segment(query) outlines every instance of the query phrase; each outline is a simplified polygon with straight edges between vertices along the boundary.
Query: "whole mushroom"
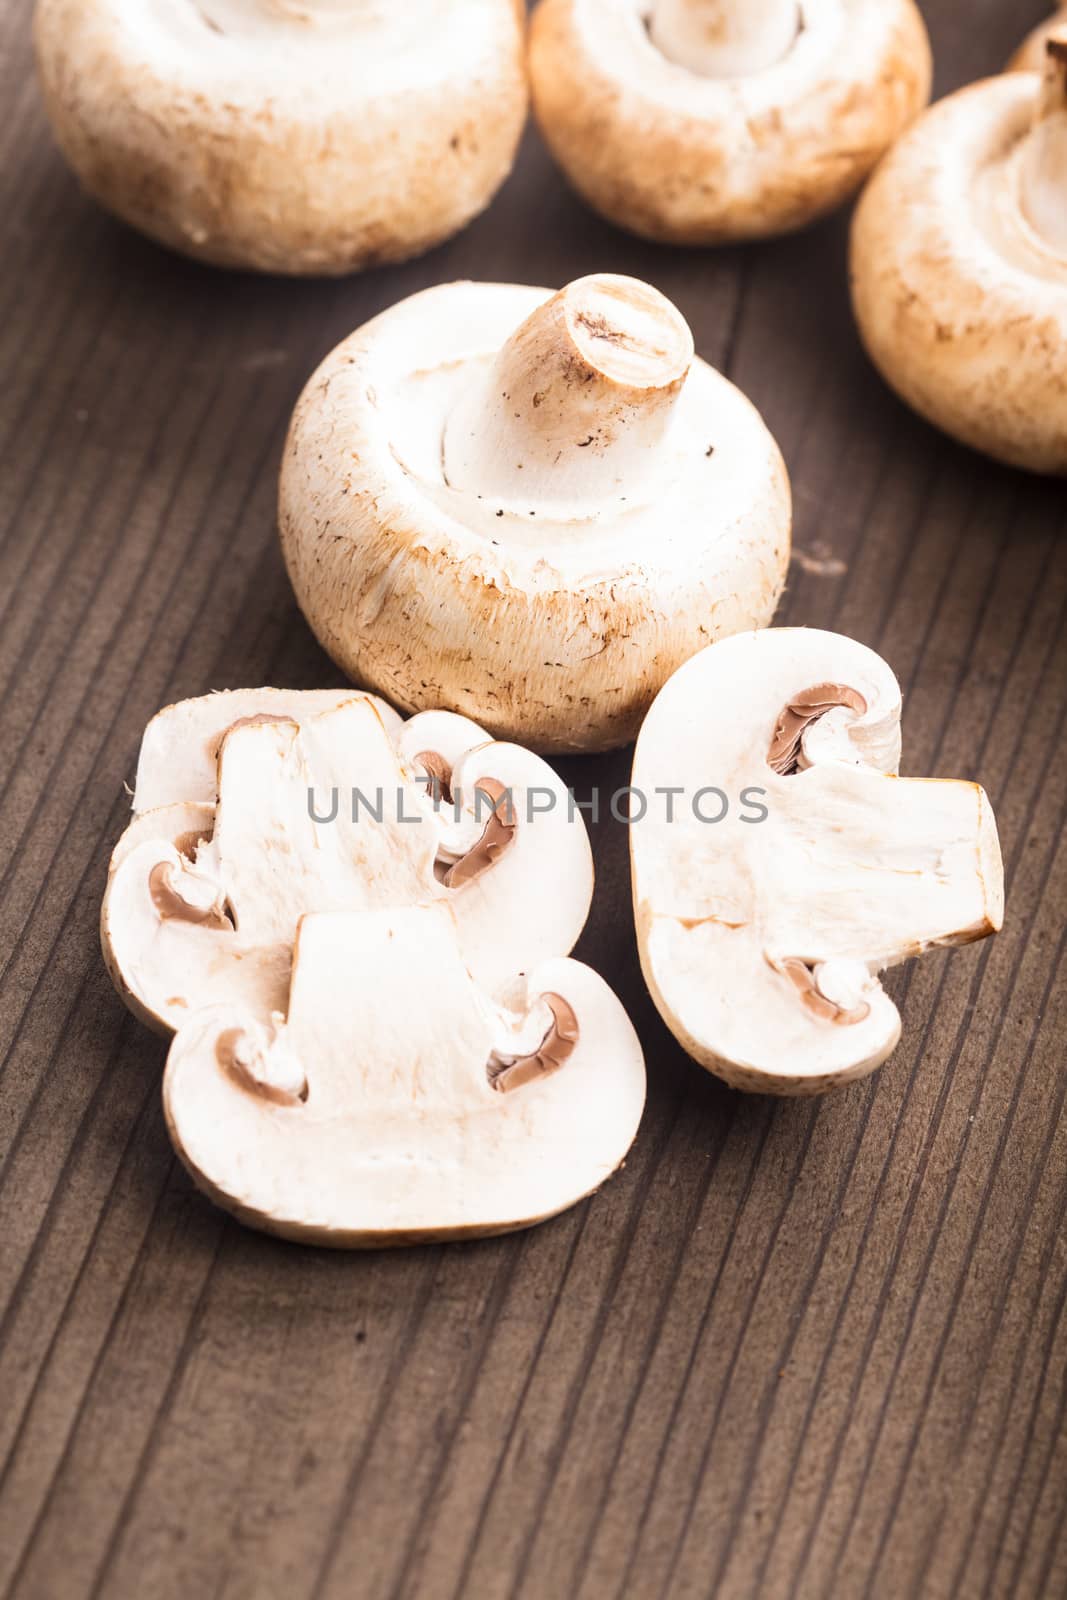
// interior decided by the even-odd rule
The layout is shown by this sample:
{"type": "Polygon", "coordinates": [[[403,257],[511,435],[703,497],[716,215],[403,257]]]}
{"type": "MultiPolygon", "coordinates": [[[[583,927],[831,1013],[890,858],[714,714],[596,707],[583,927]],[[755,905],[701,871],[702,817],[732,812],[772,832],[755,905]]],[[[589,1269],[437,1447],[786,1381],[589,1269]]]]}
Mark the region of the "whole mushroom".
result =
{"type": "Polygon", "coordinates": [[[878,981],[878,972],[933,947],[978,941],[999,928],[1003,918],[1003,876],[996,824],[988,800],[977,783],[899,778],[901,692],[889,667],[871,650],[841,635],[806,629],[772,629],[724,640],[694,657],[667,684],[649,713],[636,746],[632,784],[646,804],[631,826],[634,909],[643,973],[662,1016],[691,1057],[738,1089],[789,1095],[816,1094],[864,1075],[886,1060],[900,1037],[900,1014],[878,981]]]}
{"type": "Polygon", "coordinates": [[[869,183],[854,218],[851,247],[852,295],[859,328],[869,354],[888,382],[919,413],[964,443],[1011,465],[1045,473],[1067,474],[1067,30],[1063,29],[1046,43],[1045,75],[1010,73],[968,87],[934,106],[891,152],[869,183]]]}
{"type": "Polygon", "coordinates": [[[914,0],[735,0],[541,0],[531,22],[529,56],[534,110],[545,140],[575,188],[605,218],[654,240],[691,245],[770,236],[800,227],[839,205],[857,189],[877,160],[929,99],[931,60],[927,35],[914,0]]]}
{"type": "Polygon", "coordinates": [[[789,555],[790,495],[781,454],[752,403],[694,353],[692,336],[681,314],[657,291],[632,279],[600,273],[560,290],[461,282],[427,290],[388,310],[336,347],[309,381],[294,414],[281,472],[279,522],[284,555],[299,603],[323,646],[350,677],[410,712],[438,705],[472,718],[492,733],[544,750],[604,749],[631,740],[658,688],[683,660],[716,637],[769,622],[783,584],[789,555]]]}
{"type": "Polygon", "coordinates": [[[1044,65],[1048,39],[1057,29],[1067,25],[1067,4],[1064,4],[1053,14],[1031,31],[1010,61],[1008,70],[1023,71],[1041,71],[1044,65]]]}
{"type": "Polygon", "coordinates": [[[512,0],[198,0],[37,0],[35,35],[40,81],[58,143],[86,189],[116,215],[164,244],[214,264],[294,274],[336,274],[417,254],[457,231],[485,207],[510,170],[526,113],[522,17],[512,0]]]}

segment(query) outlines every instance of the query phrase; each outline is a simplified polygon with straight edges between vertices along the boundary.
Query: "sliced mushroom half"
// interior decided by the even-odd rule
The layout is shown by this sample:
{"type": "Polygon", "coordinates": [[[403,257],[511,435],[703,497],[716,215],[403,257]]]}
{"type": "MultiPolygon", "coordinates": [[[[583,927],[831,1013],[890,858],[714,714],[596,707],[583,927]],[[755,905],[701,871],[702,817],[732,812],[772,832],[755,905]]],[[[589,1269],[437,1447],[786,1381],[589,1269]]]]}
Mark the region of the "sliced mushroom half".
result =
{"type": "Polygon", "coordinates": [[[632,739],[657,688],[683,660],[717,636],[768,623],[785,579],[791,516],[788,479],[777,446],[751,402],[694,353],[691,332],[679,311],[651,287],[631,278],[597,273],[560,291],[476,282],[441,285],[396,304],[343,342],[313,374],[294,412],[280,480],[279,526],[286,563],[301,607],[324,647],[347,673],[410,712],[441,706],[474,719],[497,736],[554,751],[607,748],[632,739]]]}
{"type": "MultiPolygon", "coordinates": [[[[284,1009],[295,929],[305,913],[396,906],[439,900],[454,907],[465,960],[482,986],[504,998],[521,972],[572,947],[585,921],[592,893],[592,860],[584,824],[562,782],[541,759],[516,746],[492,744],[476,726],[444,713],[397,724],[393,737],[370,697],[353,696],[318,711],[295,705],[294,716],[246,713],[218,738],[217,803],[178,802],[138,814],[115,852],[102,910],[102,944],[117,989],[140,1017],[165,1031],[179,1027],[192,1010],[234,999],[265,1017],[284,1009]],[[447,751],[449,797],[429,791],[424,752],[434,746],[447,751]]],[[[200,783],[203,719],[174,708],[170,726],[184,735],[166,743],[166,782],[179,787],[183,749],[192,752],[191,782],[200,783]]]]}
{"type": "Polygon", "coordinates": [[[843,636],[813,630],[777,629],[724,640],[693,659],[670,680],[647,718],[636,748],[633,784],[650,802],[631,832],[634,906],[642,965],[649,988],[666,1022],[692,1057],[736,1087],[783,1094],[813,1094],[868,1073],[889,1055],[900,1037],[899,1013],[877,980],[879,971],[936,946],[966,944],[998,930],[1003,917],[1003,874],[994,816],[977,783],[899,778],[901,692],[890,669],[873,651],[843,636]]]}
{"type": "Polygon", "coordinates": [[[172,1042],[164,1082],[164,1108],[174,1145],[198,1185],[216,1202],[255,1228],[336,1248],[390,1245],[499,1233],[526,1227],[568,1207],[603,1183],[623,1161],[640,1121],[645,1089],[642,1049],[620,1003],[596,974],[572,960],[554,959],[531,970],[515,1010],[506,1011],[472,981],[448,907],[305,916],[300,926],[286,1020],[265,1020],[235,1006],[216,1007],[195,1016],[172,1042]]]}
{"type": "Polygon", "coordinates": [[[529,51],[534,110],[545,140],[574,187],[601,215],[644,236],[676,244],[699,245],[772,235],[800,227],[845,201],[929,98],[931,51],[918,7],[908,0],[541,0],[532,18],[529,51]]]}

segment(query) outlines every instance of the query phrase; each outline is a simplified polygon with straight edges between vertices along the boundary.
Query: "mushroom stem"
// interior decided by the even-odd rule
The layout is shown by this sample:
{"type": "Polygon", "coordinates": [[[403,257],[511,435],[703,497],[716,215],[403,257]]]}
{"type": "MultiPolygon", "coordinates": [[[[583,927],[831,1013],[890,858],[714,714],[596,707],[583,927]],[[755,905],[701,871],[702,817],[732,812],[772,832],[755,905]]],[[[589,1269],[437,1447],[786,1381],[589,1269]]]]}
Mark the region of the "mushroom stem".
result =
{"type": "Polygon", "coordinates": [[[694,356],[693,338],[683,316],[659,292],[634,279],[605,273],[577,280],[540,306],[506,342],[485,378],[459,403],[444,432],[443,463],[447,483],[526,514],[549,503],[600,503],[638,481],[655,457],[694,356]]]}
{"type": "Polygon", "coordinates": [[[651,40],[667,59],[702,77],[723,78],[757,73],[779,62],[791,49],[801,26],[801,12],[797,0],[657,0],[648,23],[651,40]]]}
{"type": "Polygon", "coordinates": [[[1047,63],[1038,103],[1034,125],[1024,150],[1021,173],[1021,202],[1027,221],[1057,255],[1067,257],[1067,27],[1050,37],[1047,46],[1047,63]]]}

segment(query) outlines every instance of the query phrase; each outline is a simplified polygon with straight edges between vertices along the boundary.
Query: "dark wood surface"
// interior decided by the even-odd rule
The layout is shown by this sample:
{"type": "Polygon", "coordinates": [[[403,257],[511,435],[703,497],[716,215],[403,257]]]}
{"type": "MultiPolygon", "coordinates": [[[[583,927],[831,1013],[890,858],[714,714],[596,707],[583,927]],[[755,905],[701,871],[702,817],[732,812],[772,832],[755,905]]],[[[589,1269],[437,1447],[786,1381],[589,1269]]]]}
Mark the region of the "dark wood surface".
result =
{"type": "MultiPolygon", "coordinates": [[[[568,193],[531,133],[515,176],[475,227],[421,262],[339,283],[294,283],[219,275],[165,254],[111,223],[81,196],[50,145],[31,75],[27,0],[2,5],[0,636],[0,1594],[31,1600],[89,1597],[328,1600],[656,1597],[1037,1597],[1067,1593],[1065,992],[1057,983],[1067,901],[1063,815],[1067,783],[1067,540],[1063,488],[1004,472],[942,441],[890,398],[861,356],[846,304],[844,218],[772,247],[685,254],[647,247],[599,224],[568,193]],[[624,829],[597,828],[598,900],[580,950],[624,995],[648,1049],[649,1109],[626,1170],[597,1197],[530,1234],[463,1246],[347,1257],[283,1244],[245,1231],[199,1198],[170,1153],[159,1102],[163,1051],[113,996],[96,948],[98,902],[144,723],[160,704],[220,686],[337,682],[299,617],[283,574],[273,527],[275,473],[287,414],[310,368],[349,329],[408,291],[463,275],[556,284],[599,267],[644,275],[678,300],[705,356],[728,370],[764,410],[792,469],[800,547],[823,541],[848,569],[835,577],[795,569],[780,619],[839,628],[880,648],[905,684],[905,771],[980,778],[997,806],[1009,884],[1009,922],[999,939],[895,974],[905,1038],[876,1078],[821,1103],[779,1104],[732,1095],[684,1058],[657,1019],[641,983],[632,935],[624,829]]],[[[1041,9],[1040,0],[928,0],[942,90],[996,68],[1041,9]]],[[[626,781],[628,755],[566,765],[575,783],[626,781]]]]}

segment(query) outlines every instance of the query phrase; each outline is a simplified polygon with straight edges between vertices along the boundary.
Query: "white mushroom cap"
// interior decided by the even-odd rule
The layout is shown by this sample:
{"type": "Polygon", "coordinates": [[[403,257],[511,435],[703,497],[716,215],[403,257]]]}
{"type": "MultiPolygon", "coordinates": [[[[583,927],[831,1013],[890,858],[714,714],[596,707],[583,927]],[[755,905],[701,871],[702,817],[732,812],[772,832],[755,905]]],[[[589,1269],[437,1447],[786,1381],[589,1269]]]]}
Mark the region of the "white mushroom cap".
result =
{"type": "Polygon", "coordinates": [[[645,1084],[641,1046],[619,1001],[593,971],[571,960],[550,960],[529,974],[520,1014],[505,1012],[480,991],[468,973],[447,907],[424,907],[359,914],[307,916],[300,925],[287,1022],[267,1026],[236,1006],[201,1012],[176,1036],[163,1081],[166,1118],[177,1151],[200,1188],[246,1223],[284,1236],[343,1248],[500,1233],[523,1227],[563,1210],[602,1184],[621,1163],[634,1137],[643,1107],[645,1084]]]}
{"type": "Polygon", "coordinates": [[[843,636],[813,630],[777,629],[722,640],[683,667],[660,694],[641,731],[632,782],[651,802],[631,833],[635,914],[643,972],[663,1018],[692,1057],[739,1089],[808,1095],[864,1075],[888,1057],[899,1037],[901,1019],[875,974],[928,948],[975,941],[1000,928],[1003,914],[1002,869],[995,822],[984,792],[974,783],[898,778],[900,691],[891,671],[873,651],[843,636]],[[652,796],[668,786],[682,791],[672,802],[652,796]]]}
{"type": "Polygon", "coordinates": [[[35,35],[40,76],[50,118],[63,152],[87,189],[111,211],[164,244],[216,264],[295,273],[338,273],[419,253],[459,229],[484,208],[509,171],[526,113],[522,19],[510,0],[196,0],[37,0],[35,35]]]}
{"type": "Polygon", "coordinates": [[[324,647],[348,674],[410,711],[441,705],[477,720],[497,735],[547,750],[604,749],[631,739],[660,684],[693,651],[720,635],[769,622],[784,580],[789,550],[790,500],[785,470],[775,443],[750,401],[693,353],[690,333],[679,313],[656,291],[631,279],[605,274],[579,280],[559,293],[521,286],[460,283],[425,291],[392,307],[343,342],[314,373],[296,408],[282,467],[279,518],[283,550],[299,603],[324,647]]]}
{"type": "Polygon", "coordinates": [[[1045,65],[1047,41],[1055,30],[1067,25],[1067,5],[1061,5],[1058,10],[1030,32],[1009,63],[1008,70],[1021,71],[1042,71],[1045,65]]]}
{"type": "Polygon", "coordinates": [[[851,250],[853,301],[863,341],[883,376],[915,410],[956,438],[1011,465],[1048,473],[1067,473],[1067,138],[1067,39],[1050,45],[1044,81],[1033,74],[1009,74],[971,86],[934,106],[886,158],[866,189],[854,219],[851,250]]]}
{"type": "Polygon", "coordinates": [[[606,218],[645,237],[684,245],[770,236],[802,226],[845,201],[929,98],[931,63],[928,37],[912,0],[776,0],[543,0],[532,18],[529,55],[534,109],[545,140],[577,191],[606,218]]]}
{"type": "Polygon", "coordinates": [[[521,973],[573,947],[587,916],[594,880],[585,824],[560,780],[540,758],[516,746],[487,742],[483,730],[447,713],[432,713],[388,730],[373,699],[355,694],[319,709],[321,695],[290,696],[291,717],[256,713],[257,706],[279,704],[258,690],[236,693],[226,709],[246,712],[226,731],[218,727],[219,697],[170,708],[149,726],[141,770],[150,786],[180,788],[183,757],[197,786],[204,748],[218,749],[218,803],[178,802],[139,814],[116,849],[102,911],[102,944],[116,988],[139,1017],[167,1031],[200,1007],[237,999],[263,1017],[284,1009],[293,941],[300,918],[307,912],[373,908],[441,900],[454,909],[466,960],[481,984],[505,1000],[521,973]],[[449,793],[436,801],[427,791],[428,756],[443,753],[449,793]]]}

